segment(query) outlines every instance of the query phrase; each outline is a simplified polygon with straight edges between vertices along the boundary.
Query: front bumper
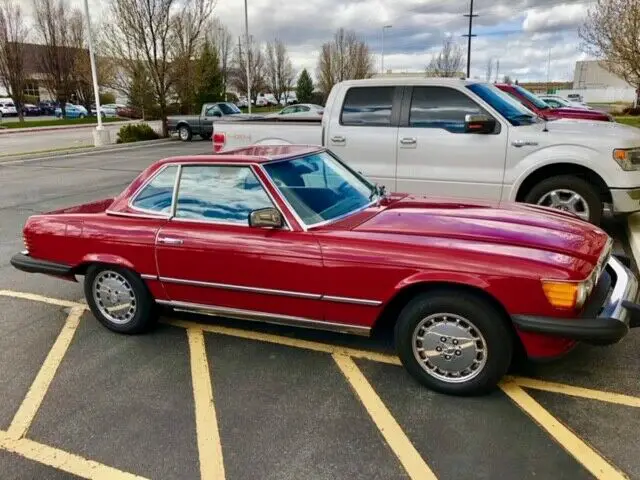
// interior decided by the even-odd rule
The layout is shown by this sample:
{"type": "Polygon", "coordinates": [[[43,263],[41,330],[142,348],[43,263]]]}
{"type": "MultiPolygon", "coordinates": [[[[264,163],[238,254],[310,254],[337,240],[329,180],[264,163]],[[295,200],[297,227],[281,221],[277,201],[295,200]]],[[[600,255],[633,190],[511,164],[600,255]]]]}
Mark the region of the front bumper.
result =
{"type": "Polygon", "coordinates": [[[581,316],[574,318],[560,318],[525,315],[512,315],[513,324],[521,331],[565,338],[598,345],[611,344],[618,342],[627,334],[630,328],[640,327],[640,304],[636,303],[638,295],[638,281],[632,272],[620,259],[612,256],[609,261],[606,268],[585,307],[581,316]]]}
{"type": "Polygon", "coordinates": [[[610,190],[612,198],[613,213],[630,213],[640,211],[640,188],[630,188],[626,189],[622,188],[611,188],[610,190]]]}
{"type": "Polygon", "coordinates": [[[72,267],[69,265],[52,262],[44,260],[35,259],[24,252],[16,254],[11,258],[10,262],[13,267],[19,270],[30,273],[39,273],[62,277],[67,277],[73,275],[72,267]]]}

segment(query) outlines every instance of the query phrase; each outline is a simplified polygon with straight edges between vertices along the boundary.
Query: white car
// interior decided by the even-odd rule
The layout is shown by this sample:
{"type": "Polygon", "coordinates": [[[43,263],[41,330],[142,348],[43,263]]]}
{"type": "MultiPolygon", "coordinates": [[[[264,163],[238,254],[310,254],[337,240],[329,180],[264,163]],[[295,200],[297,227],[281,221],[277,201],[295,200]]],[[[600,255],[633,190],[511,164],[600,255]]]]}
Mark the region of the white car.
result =
{"type": "Polygon", "coordinates": [[[13,116],[17,116],[18,114],[15,105],[12,100],[0,99],[0,116],[4,117],[13,116]]]}
{"type": "Polygon", "coordinates": [[[619,123],[568,119],[544,120],[491,83],[458,79],[409,77],[354,80],[338,83],[331,91],[322,116],[317,122],[253,120],[221,121],[214,124],[213,152],[255,144],[306,144],[326,146],[353,168],[392,191],[423,194],[454,199],[474,198],[486,200],[490,203],[512,201],[536,204],[568,211],[595,224],[600,223],[606,203],[615,215],[640,211],[640,129],[619,123]]]}
{"type": "Polygon", "coordinates": [[[321,117],[325,108],[321,106],[313,104],[297,104],[295,105],[287,106],[280,111],[276,113],[265,115],[265,117],[270,118],[295,117],[301,117],[299,118],[321,117]]]}
{"type": "Polygon", "coordinates": [[[587,110],[593,110],[593,108],[583,103],[566,99],[558,95],[539,95],[537,96],[546,103],[553,108],[575,108],[587,110]]]}
{"type": "MultiPolygon", "coordinates": [[[[117,117],[117,108],[125,108],[126,106],[121,104],[117,104],[105,104],[100,106],[103,117],[117,117]]],[[[94,108],[92,108],[92,115],[96,115],[98,111],[94,108]]]]}

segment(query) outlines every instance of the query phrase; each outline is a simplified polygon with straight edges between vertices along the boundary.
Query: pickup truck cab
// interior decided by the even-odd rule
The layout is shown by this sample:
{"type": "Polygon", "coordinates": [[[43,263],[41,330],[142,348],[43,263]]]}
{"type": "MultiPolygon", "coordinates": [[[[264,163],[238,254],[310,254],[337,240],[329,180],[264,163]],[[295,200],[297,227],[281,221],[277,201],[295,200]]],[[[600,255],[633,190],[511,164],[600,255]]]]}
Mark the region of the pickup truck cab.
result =
{"type": "Polygon", "coordinates": [[[216,103],[203,103],[200,115],[182,116],[169,116],[167,120],[168,122],[168,130],[170,133],[177,132],[179,137],[183,141],[190,141],[195,134],[206,140],[210,140],[213,129],[213,121],[222,117],[239,115],[243,115],[241,111],[237,106],[230,102],[218,102],[216,103]]]}
{"type": "Polygon", "coordinates": [[[326,146],[353,168],[392,191],[400,191],[452,198],[472,198],[499,201],[517,201],[547,206],[570,212],[595,224],[599,224],[605,204],[610,204],[614,213],[620,214],[640,211],[640,130],[619,123],[565,119],[545,120],[491,83],[468,80],[417,77],[398,79],[372,79],[345,81],[334,86],[328,98],[321,121],[283,123],[262,119],[232,122],[216,121],[213,138],[213,152],[255,144],[309,144],[326,146]]]}

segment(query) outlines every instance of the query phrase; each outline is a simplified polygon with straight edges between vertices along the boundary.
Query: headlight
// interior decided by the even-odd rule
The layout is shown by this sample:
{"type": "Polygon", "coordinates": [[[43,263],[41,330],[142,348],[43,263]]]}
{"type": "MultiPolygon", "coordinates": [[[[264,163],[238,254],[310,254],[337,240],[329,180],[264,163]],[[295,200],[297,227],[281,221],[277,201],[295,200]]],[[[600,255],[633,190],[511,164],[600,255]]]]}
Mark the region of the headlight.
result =
{"type": "Polygon", "coordinates": [[[616,162],[620,165],[623,170],[628,171],[634,171],[639,169],[640,165],[640,148],[633,148],[629,149],[613,149],[613,157],[616,162]]]}
{"type": "Polygon", "coordinates": [[[589,293],[587,281],[581,282],[574,282],[552,281],[542,280],[543,290],[548,300],[552,306],[562,309],[578,309],[583,306],[589,293]]]}

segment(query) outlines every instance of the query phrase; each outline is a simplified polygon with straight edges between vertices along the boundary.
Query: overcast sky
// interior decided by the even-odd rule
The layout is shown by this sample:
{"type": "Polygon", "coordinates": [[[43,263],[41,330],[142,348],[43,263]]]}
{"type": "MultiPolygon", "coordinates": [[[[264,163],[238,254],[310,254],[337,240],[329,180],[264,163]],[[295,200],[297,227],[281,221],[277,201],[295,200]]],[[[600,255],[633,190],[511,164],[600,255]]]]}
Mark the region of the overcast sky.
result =
{"type": "MultiPolygon", "coordinates": [[[[466,49],[466,38],[461,37],[467,27],[468,0],[249,0],[249,33],[262,42],[278,36],[287,44],[294,66],[298,69],[306,67],[314,74],[319,46],[330,38],[338,27],[350,28],[367,41],[375,55],[377,70],[381,67],[382,25],[393,25],[385,34],[385,68],[397,71],[422,71],[434,52],[438,51],[444,37],[450,35],[466,49]]],[[[485,77],[488,60],[494,58],[500,60],[500,76],[507,74],[522,81],[547,80],[547,59],[551,53],[551,80],[572,80],[576,60],[586,58],[580,49],[577,33],[588,8],[593,2],[585,0],[474,0],[474,11],[480,16],[474,19],[474,33],[478,35],[472,43],[472,76],[485,77]]],[[[235,39],[244,32],[244,0],[218,0],[215,12],[231,31],[235,39]]],[[[89,0],[92,17],[100,17],[109,0],[89,0]]],[[[73,5],[82,6],[84,0],[70,0],[73,5]]]]}

